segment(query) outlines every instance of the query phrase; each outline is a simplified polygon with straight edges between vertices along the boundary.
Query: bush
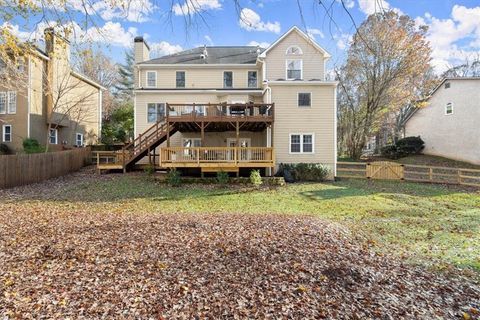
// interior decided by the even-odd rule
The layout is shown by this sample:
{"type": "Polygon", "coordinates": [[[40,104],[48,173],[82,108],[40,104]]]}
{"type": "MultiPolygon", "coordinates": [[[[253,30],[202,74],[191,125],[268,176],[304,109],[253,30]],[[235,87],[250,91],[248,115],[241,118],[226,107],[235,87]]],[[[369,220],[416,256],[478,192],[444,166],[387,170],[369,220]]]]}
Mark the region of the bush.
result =
{"type": "Polygon", "coordinates": [[[9,147],[5,144],[0,144],[0,155],[5,155],[10,153],[10,151],[9,147]]]}
{"type": "Polygon", "coordinates": [[[262,179],[259,170],[252,170],[250,174],[250,182],[255,186],[260,186],[262,183],[262,179]]]}
{"type": "Polygon", "coordinates": [[[229,177],[228,173],[223,171],[218,171],[216,175],[216,180],[218,183],[223,185],[228,183],[229,181],[229,177]]]}
{"type": "Polygon", "coordinates": [[[41,146],[37,140],[35,139],[28,138],[23,140],[23,148],[25,153],[29,154],[36,153],[40,153],[45,152],[45,147],[41,146]]]}
{"type": "Polygon", "coordinates": [[[392,159],[397,159],[411,155],[415,155],[421,153],[424,147],[424,141],[419,137],[415,137],[406,137],[397,141],[394,145],[389,145],[381,149],[382,156],[392,159]]]}
{"type": "Polygon", "coordinates": [[[286,182],[307,181],[314,181],[316,182],[323,181],[329,176],[330,170],[328,166],[322,164],[314,163],[309,163],[287,164],[282,163],[279,165],[279,169],[276,175],[281,177],[283,176],[286,182]]]}
{"type": "Polygon", "coordinates": [[[144,172],[148,175],[153,175],[155,172],[155,166],[151,165],[147,165],[144,169],[144,172]]]}
{"type": "Polygon", "coordinates": [[[172,169],[168,171],[166,178],[167,183],[172,186],[179,186],[181,183],[181,175],[179,171],[175,169],[172,169]]]}

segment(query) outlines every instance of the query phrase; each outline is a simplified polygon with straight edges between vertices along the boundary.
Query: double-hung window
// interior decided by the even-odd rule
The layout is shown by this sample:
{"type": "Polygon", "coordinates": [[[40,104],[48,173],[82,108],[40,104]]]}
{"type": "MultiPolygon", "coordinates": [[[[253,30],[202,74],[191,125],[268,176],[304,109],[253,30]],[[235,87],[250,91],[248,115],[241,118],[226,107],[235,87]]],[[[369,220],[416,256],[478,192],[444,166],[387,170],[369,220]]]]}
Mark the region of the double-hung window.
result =
{"type": "Polygon", "coordinates": [[[176,74],[176,87],[179,88],[185,88],[185,71],[177,71],[176,74]]]}
{"type": "Polygon", "coordinates": [[[3,135],[2,141],[5,142],[11,142],[12,140],[12,126],[10,125],[3,125],[2,130],[2,137],[3,135]]]}
{"type": "Polygon", "coordinates": [[[155,122],[163,120],[165,116],[166,111],[165,108],[165,103],[148,103],[147,106],[147,119],[148,123],[155,123],[155,122]]]}
{"type": "Polygon", "coordinates": [[[56,129],[50,129],[49,132],[49,143],[52,144],[57,144],[58,142],[58,130],[56,129]]]}
{"type": "Polygon", "coordinates": [[[157,79],[157,72],[155,71],[147,71],[146,73],[147,87],[150,88],[154,88],[156,87],[157,79]]]}
{"type": "Polygon", "coordinates": [[[293,80],[302,79],[303,75],[302,66],[303,68],[303,63],[301,59],[287,59],[286,62],[286,79],[289,80],[293,80]]]}
{"type": "Polygon", "coordinates": [[[298,93],[298,107],[311,107],[311,93],[298,93]]]}
{"type": "Polygon", "coordinates": [[[76,141],[75,145],[79,147],[83,146],[84,142],[84,137],[82,133],[76,133],[76,141]]]}
{"type": "Polygon", "coordinates": [[[233,86],[233,72],[231,71],[224,71],[223,76],[223,87],[226,88],[232,88],[233,86]]]}
{"type": "Polygon", "coordinates": [[[0,92],[0,114],[6,114],[7,106],[7,92],[0,92]]]}
{"type": "Polygon", "coordinates": [[[8,108],[7,112],[10,114],[14,114],[16,113],[17,103],[17,93],[14,91],[9,91],[8,94],[8,108]]]}
{"type": "Polygon", "coordinates": [[[291,134],[290,137],[290,153],[295,153],[299,154],[306,153],[314,153],[314,135],[312,134],[291,134]]]}
{"type": "Polygon", "coordinates": [[[257,88],[257,71],[248,71],[248,88],[257,88]]]}

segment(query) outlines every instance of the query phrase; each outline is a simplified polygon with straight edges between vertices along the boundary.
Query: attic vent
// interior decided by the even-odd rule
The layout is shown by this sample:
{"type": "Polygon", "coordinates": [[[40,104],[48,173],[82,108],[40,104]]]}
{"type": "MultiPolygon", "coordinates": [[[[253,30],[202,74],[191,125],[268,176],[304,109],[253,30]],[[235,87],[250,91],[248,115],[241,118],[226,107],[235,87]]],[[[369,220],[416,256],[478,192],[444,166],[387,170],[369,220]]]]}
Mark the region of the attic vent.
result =
{"type": "Polygon", "coordinates": [[[450,83],[448,82],[444,84],[446,85],[444,86],[445,88],[446,89],[450,88],[450,83]]]}

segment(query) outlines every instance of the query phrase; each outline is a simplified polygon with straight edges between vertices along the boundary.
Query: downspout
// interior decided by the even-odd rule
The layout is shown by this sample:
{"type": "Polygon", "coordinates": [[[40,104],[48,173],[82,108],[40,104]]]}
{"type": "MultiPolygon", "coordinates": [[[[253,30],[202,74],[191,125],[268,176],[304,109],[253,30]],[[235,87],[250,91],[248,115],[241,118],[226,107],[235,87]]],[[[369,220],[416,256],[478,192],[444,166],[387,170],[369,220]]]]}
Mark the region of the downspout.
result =
{"type": "Polygon", "coordinates": [[[101,144],[100,143],[102,136],[102,130],[103,112],[103,93],[101,88],[99,88],[99,126],[98,135],[97,144],[101,144]]]}
{"type": "Polygon", "coordinates": [[[32,58],[28,57],[28,77],[27,96],[27,138],[30,138],[31,130],[31,115],[30,117],[31,111],[31,96],[32,84],[31,75],[32,71],[31,64],[31,59],[32,58]]]}

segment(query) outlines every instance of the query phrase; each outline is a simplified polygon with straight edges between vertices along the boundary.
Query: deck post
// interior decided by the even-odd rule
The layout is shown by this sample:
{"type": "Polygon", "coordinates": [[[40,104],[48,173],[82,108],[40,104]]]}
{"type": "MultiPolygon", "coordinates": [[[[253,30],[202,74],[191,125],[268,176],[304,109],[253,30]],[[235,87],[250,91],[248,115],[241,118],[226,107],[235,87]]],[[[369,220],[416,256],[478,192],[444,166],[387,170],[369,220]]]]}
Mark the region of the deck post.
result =
{"type": "MultiPolygon", "coordinates": [[[[167,122],[167,148],[171,147],[170,146],[170,124],[171,123],[167,122]]],[[[168,122],[168,119],[167,120],[168,122]]]]}
{"type": "Polygon", "coordinates": [[[201,146],[205,146],[204,141],[205,143],[205,134],[204,130],[205,128],[203,120],[201,123],[201,146]]]}
{"type": "Polygon", "coordinates": [[[126,173],[126,166],[125,161],[126,163],[125,159],[126,161],[125,156],[125,148],[122,148],[122,161],[123,173],[126,173]]]}
{"type": "Polygon", "coordinates": [[[239,147],[239,121],[236,121],[236,146],[239,147]]]}

